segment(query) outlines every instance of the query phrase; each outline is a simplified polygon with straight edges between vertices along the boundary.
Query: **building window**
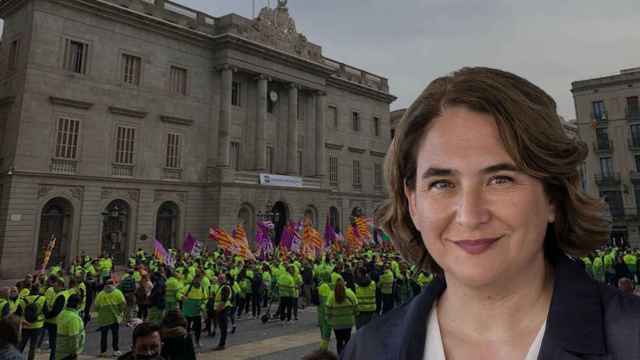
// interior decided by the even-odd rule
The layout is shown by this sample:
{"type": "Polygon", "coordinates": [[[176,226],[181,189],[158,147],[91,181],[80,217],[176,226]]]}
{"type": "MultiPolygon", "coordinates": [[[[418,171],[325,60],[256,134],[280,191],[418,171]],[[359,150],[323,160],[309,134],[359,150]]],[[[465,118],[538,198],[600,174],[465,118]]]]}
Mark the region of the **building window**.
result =
{"type": "Polygon", "coordinates": [[[380,135],[380,120],[378,117],[374,117],[373,120],[374,132],[374,136],[376,136],[376,137],[380,135]]]}
{"type": "Polygon", "coordinates": [[[65,45],[64,69],[75,73],[82,74],[86,74],[87,68],[88,51],[89,45],[85,43],[73,40],[67,39],[65,45]]]}
{"type": "Polygon", "coordinates": [[[135,128],[129,127],[117,126],[116,147],[116,155],[115,162],[119,164],[123,164],[132,165],[134,162],[134,158],[135,132],[135,128]]]}
{"type": "Polygon", "coordinates": [[[187,95],[187,70],[176,66],[171,66],[170,71],[170,90],[174,93],[183,95],[187,95]]]}
{"type": "Polygon", "coordinates": [[[357,112],[352,112],[352,129],[355,131],[359,131],[360,129],[360,114],[357,112]]]}
{"type": "Polygon", "coordinates": [[[55,157],[61,159],[69,159],[73,160],[77,158],[77,153],[80,121],[66,118],[60,118],[58,120],[56,144],[55,157]]]}
{"type": "Polygon", "coordinates": [[[240,143],[238,142],[231,142],[230,147],[231,147],[230,156],[230,164],[231,168],[235,170],[239,170],[239,165],[240,147],[240,143]]]}
{"type": "Polygon", "coordinates": [[[328,108],[329,116],[329,122],[334,128],[338,128],[339,124],[338,123],[338,118],[337,107],[333,106],[329,106],[328,108]]]}
{"type": "Polygon", "coordinates": [[[270,174],[274,174],[273,170],[274,154],[273,147],[269,146],[267,146],[266,149],[266,167],[270,174]]]}
{"type": "Polygon", "coordinates": [[[8,61],[8,69],[11,71],[16,69],[19,55],[19,47],[20,45],[19,40],[15,39],[17,40],[12,41],[10,45],[8,61]]]}
{"type": "Polygon", "coordinates": [[[612,217],[619,217],[624,215],[624,207],[623,202],[622,195],[620,191],[604,191],[600,193],[600,195],[608,205],[612,217]]]}
{"type": "Polygon", "coordinates": [[[382,185],[382,165],[377,163],[375,163],[374,166],[374,183],[375,187],[381,187],[382,185]]]}
{"type": "Polygon", "coordinates": [[[181,168],[181,135],[172,133],[169,133],[167,140],[166,163],[166,168],[172,168],[177,169],[181,168]]]}
{"type": "Polygon", "coordinates": [[[640,125],[631,125],[630,127],[631,139],[633,146],[640,146],[640,125]]]}
{"type": "Polygon", "coordinates": [[[329,176],[330,184],[335,185],[339,184],[338,183],[338,158],[336,157],[330,157],[329,160],[329,176]]]}
{"type": "Polygon", "coordinates": [[[635,155],[634,157],[635,163],[635,167],[637,172],[640,172],[640,155],[635,155]]]}
{"type": "Polygon", "coordinates": [[[238,81],[233,81],[232,83],[232,87],[231,102],[233,106],[237,106],[240,107],[241,105],[241,83],[238,81]]]}
{"type": "Polygon", "coordinates": [[[361,185],[360,161],[358,160],[354,160],[353,163],[353,186],[356,187],[360,187],[361,185]]]}
{"type": "Polygon", "coordinates": [[[612,158],[608,157],[604,157],[600,158],[600,164],[601,172],[602,176],[607,177],[613,176],[614,171],[613,170],[613,165],[612,158]]]}
{"type": "Polygon", "coordinates": [[[297,153],[297,161],[298,175],[301,176],[302,176],[303,172],[303,152],[298,150],[297,153]]]}
{"type": "Polygon", "coordinates": [[[395,136],[395,129],[391,129],[390,132],[391,139],[393,140],[395,136]]]}
{"type": "Polygon", "coordinates": [[[609,145],[608,128],[596,128],[596,137],[598,148],[599,149],[609,149],[609,145]]]}
{"type": "Polygon", "coordinates": [[[604,102],[601,100],[597,101],[593,101],[592,104],[592,114],[593,118],[599,121],[608,119],[607,118],[604,102]]]}
{"type": "Polygon", "coordinates": [[[123,82],[127,84],[135,86],[139,86],[140,82],[141,72],[141,57],[126,54],[122,54],[123,74],[123,82]]]}
{"type": "Polygon", "coordinates": [[[634,117],[634,118],[637,117],[640,110],[638,98],[638,96],[633,96],[631,97],[627,97],[626,100],[626,108],[627,114],[634,117]]]}

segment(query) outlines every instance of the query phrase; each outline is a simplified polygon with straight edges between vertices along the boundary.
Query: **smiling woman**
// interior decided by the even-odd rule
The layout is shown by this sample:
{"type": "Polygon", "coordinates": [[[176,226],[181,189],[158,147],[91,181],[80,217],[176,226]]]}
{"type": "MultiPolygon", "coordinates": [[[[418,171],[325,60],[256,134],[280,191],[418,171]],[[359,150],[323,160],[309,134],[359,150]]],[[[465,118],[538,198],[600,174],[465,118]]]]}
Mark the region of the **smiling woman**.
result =
{"type": "Polygon", "coordinates": [[[532,83],[511,73],[487,68],[464,68],[450,75],[434,80],[406,112],[388,154],[385,169],[390,198],[377,214],[380,222],[405,258],[419,267],[437,274],[436,280],[409,304],[372,323],[357,333],[343,353],[343,359],[538,359],[622,358],[640,358],[640,301],[591,280],[570,256],[579,256],[598,248],[607,241],[608,228],[602,202],[583,193],[580,188],[578,166],[587,156],[587,147],[580,141],[566,136],[552,98],[532,83]]]}

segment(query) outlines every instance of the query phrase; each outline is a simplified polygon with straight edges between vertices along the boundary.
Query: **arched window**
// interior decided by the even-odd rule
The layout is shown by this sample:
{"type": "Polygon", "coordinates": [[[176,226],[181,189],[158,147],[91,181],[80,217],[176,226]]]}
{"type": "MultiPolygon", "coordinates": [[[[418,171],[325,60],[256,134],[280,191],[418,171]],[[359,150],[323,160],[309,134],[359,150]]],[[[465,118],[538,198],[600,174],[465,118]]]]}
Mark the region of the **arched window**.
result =
{"type": "Polygon", "coordinates": [[[335,232],[340,232],[340,221],[338,209],[336,207],[332,206],[329,210],[329,222],[332,227],[337,231],[335,232]]]}

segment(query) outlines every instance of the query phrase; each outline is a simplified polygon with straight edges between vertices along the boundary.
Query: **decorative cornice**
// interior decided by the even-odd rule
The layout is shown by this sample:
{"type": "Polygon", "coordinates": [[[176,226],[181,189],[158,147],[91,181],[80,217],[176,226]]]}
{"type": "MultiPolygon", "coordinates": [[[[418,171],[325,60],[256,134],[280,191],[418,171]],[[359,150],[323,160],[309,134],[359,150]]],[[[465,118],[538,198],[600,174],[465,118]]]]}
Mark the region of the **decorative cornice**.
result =
{"type": "Polygon", "coordinates": [[[123,108],[119,107],[111,106],[108,108],[110,112],[114,114],[119,115],[137,118],[145,118],[148,113],[148,112],[130,109],[123,108]]]}
{"type": "Polygon", "coordinates": [[[160,115],[161,122],[162,121],[166,123],[170,123],[180,125],[191,126],[194,122],[194,120],[190,119],[181,118],[165,115],[160,115]]]}
{"type": "Polygon", "coordinates": [[[382,152],[381,152],[370,150],[370,155],[372,156],[384,158],[386,155],[386,153],[382,152]]]}
{"type": "Polygon", "coordinates": [[[51,96],[50,97],[50,102],[55,105],[70,107],[86,110],[90,109],[93,105],[93,103],[76,100],[51,96]]]}
{"type": "Polygon", "coordinates": [[[379,91],[354,82],[333,76],[327,79],[327,84],[334,87],[371,98],[390,104],[398,98],[392,95],[385,92],[379,91]]]}
{"type": "Polygon", "coordinates": [[[15,96],[7,96],[0,99],[0,107],[2,107],[13,104],[15,101],[15,96]]]}
{"type": "Polygon", "coordinates": [[[326,142],[325,145],[326,148],[336,150],[342,150],[344,147],[344,145],[334,144],[326,142]]]}
{"type": "Polygon", "coordinates": [[[348,150],[351,152],[361,154],[366,152],[366,149],[364,149],[353,147],[348,147],[348,150]]]}

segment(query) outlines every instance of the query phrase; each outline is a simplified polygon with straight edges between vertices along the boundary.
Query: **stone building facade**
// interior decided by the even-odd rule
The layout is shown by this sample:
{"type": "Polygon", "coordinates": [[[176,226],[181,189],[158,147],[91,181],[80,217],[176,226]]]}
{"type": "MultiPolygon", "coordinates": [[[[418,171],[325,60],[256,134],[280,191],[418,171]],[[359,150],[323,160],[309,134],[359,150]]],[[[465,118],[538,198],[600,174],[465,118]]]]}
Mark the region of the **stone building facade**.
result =
{"type": "Polygon", "coordinates": [[[53,236],[57,242],[51,261],[67,262],[77,255],[111,253],[119,264],[139,247],[151,250],[153,237],[169,246],[180,247],[187,231],[204,240],[211,225],[229,229],[241,221],[253,235],[257,217],[270,218],[278,225],[307,216],[321,229],[328,220],[342,229],[355,213],[369,215],[384,198],[382,163],[390,141],[390,105],[395,99],[385,78],[323,56],[322,48],[298,33],[284,1],[275,8],[264,8],[254,20],[232,14],[216,17],[164,0],[0,0],[0,16],[4,21],[0,78],[0,278],[15,277],[35,268],[41,260],[44,247],[53,236]]]}
{"type": "Polygon", "coordinates": [[[618,74],[573,82],[572,87],[577,117],[576,122],[578,135],[589,147],[589,155],[582,169],[582,184],[585,190],[592,195],[601,197],[608,203],[612,224],[610,235],[611,243],[626,243],[632,246],[640,246],[640,219],[639,215],[640,201],[640,109],[638,101],[640,94],[640,68],[621,70],[618,74]]]}

